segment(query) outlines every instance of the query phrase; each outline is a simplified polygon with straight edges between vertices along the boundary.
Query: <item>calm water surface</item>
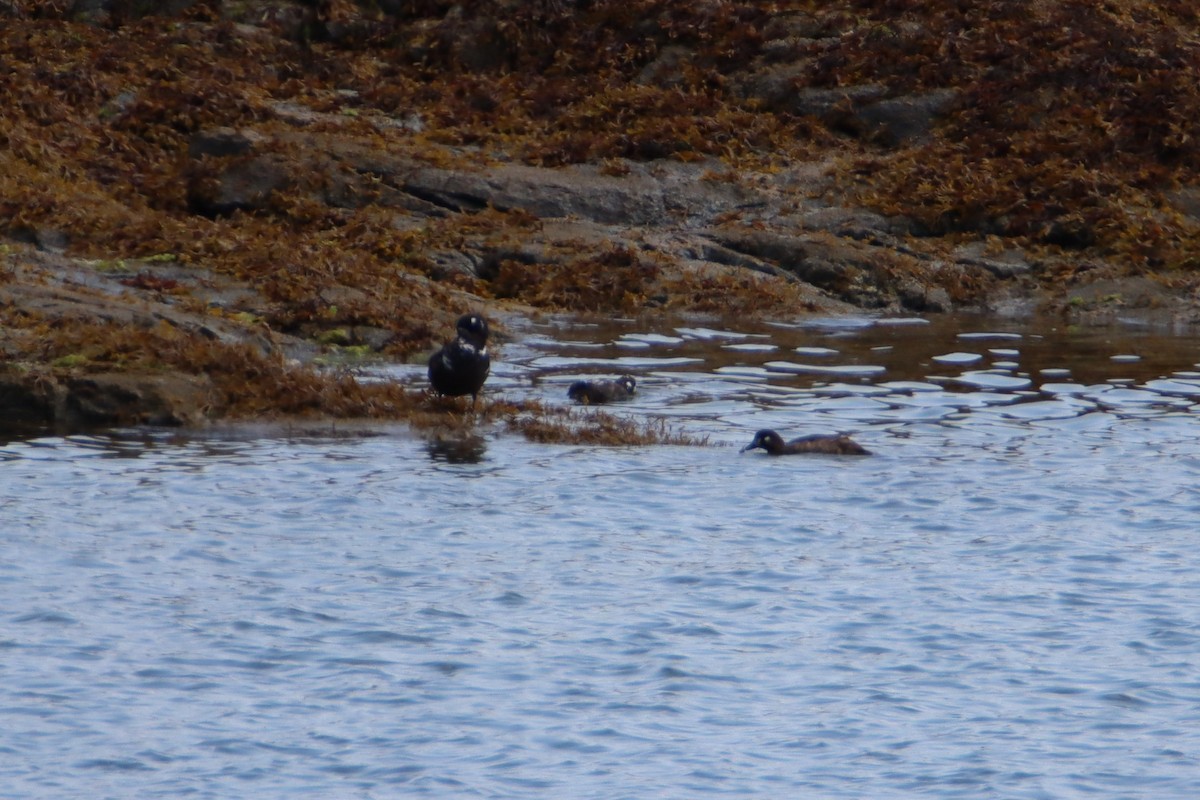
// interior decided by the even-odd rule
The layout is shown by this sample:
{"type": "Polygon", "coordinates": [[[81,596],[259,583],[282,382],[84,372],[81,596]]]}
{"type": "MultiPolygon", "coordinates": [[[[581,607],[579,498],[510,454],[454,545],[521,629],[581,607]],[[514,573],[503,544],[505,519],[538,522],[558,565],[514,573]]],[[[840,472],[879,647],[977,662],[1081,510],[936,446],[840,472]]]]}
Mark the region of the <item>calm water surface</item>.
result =
{"type": "Polygon", "coordinates": [[[489,391],[563,401],[567,382],[586,374],[636,374],[641,395],[617,413],[665,416],[710,446],[608,449],[536,445],[489,431],[464,452],[397,430],[376,437],[129,434],[28,440],[0,446],[0,677],[0,797],[513,798],[912,798],[1190,798],[1200,796],[1200,374],[1194,338],[1146,329],[1068,331],[950,322],[838,320],[800,326],[586,325],[516,321],[489,391]],[[783,458],[737,452],[760,426],[786,434],[846,431],[877,454],[872,458],[783,458]]]}

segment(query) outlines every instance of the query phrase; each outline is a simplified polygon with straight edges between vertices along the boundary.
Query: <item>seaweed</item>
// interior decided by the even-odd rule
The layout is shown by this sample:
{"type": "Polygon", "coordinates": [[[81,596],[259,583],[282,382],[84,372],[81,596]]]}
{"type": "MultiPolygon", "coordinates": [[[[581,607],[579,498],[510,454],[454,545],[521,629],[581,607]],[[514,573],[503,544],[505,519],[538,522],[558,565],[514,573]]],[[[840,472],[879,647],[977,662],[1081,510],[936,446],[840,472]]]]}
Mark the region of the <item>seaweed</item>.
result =
{"type": "MultiPolygon", "coordinates": [[[[1084,266],[1102,262],[1129,275],[1189,276],[1200,267],[1200,220],[1177,196],[1200,181],[1200,9],[1185,0],[1068,0],[1058,3],[887,0],[679,2],[675,0],[336,2],[197,3],[179,15],[155,15],[152,3],[99,3],[84,23],[74,3],[8,2],[0,32],[0,235],[115,264],[171,253],[172,274],[132,268],[119,279],[130,289],[204,311],[183,272],[213,272],[254,287],[264,302],[207,311],[320,341],[357,326],[385,330],[389,356],[410,359],[430,347],[465,303],[628,314],[660,309],[750,314],[793,313],[811,307],[813,294],[783,280],[728,270],[693,271],[646,247],[559,247],[540,259],[500,258],[486,277],[439,266],[434,254],[474,249],[508,253],[539,224],[525,212],[492,208],[441,208],[417,218],[383,201],[398,187],[355,173],[332,152],[318,166],[306,143],[324,131],[435,166],[595,164],[604,177],[626,175],[637,162],[711,160],[709,177],[762,175],[814,157],[836,164],[830,202],[865,206],[908,221],[915,239],[995,239],[1060,259],[1031,277],[1050,289],[1094,274],[1084,266]],[[950,89],[956,98],[924,137],[891,142],[843,122],[863,104],[950,89]],[[256,203],[204,207],[225,172],[253,157],[275,166],[256,203]],[[253,153],[193,152],[197,136],[217,129],[256,137],[253,153]],[[769,101],[766,83],[785,97],[832,90],[846,98],[827,114],[769,101]]],[[[310,368],[297,369],[253,348],[193,340],[181,332],[49,323],[10,307],[3,316],[19,332],[7,346],[13,359],[57,363],[59,369],[175,369],[210,374],[229,414],[309,413],[381,415],[417,413],[413,398],[310,368]]],[[[955,303],[977,302],[995,283],[990,277],[895,258],[878,260],[874,286],[889,289],[911,281],[943,287],[955,303]]]]}

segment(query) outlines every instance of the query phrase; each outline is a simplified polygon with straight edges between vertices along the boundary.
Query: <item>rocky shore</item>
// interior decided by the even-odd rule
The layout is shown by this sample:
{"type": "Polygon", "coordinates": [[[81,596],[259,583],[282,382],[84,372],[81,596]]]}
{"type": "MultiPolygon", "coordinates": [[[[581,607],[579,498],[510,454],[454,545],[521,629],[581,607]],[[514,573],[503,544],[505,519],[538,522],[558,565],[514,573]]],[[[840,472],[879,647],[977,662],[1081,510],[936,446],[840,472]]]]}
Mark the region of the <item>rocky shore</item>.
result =
{"type": "MultiPolygon", "coordinates": [[[[358,382],[350,371],[315,368],[322,356],[422,359],[467,307],[489,314],[556,312],[794,317],[814,312],[1057,314],[1088,323],[1136,311],[1190,325],[1196,321],[1200,254],[1200,104],[1193,78],[1200,63],[1200,19],[1188,4],[1124,2],[1071,10],[995,1],[968,13],[945,1],[902,10],[883,4],[539,0],[448,3],[124,2],[26,3],[0,3],[0,96],[7,111],[0,123],[0,407],[9,430],[139,424],[194,426],[216,419],[323,417],[389,419],[444,418],[438,402],[408,389],[358,382]]],[[[577,435],[555,409],[514,409],[497,400],[482,416],[542,437],[577,435]]],[[[606,421],[600,440],[650,436],[606,421]]]]}

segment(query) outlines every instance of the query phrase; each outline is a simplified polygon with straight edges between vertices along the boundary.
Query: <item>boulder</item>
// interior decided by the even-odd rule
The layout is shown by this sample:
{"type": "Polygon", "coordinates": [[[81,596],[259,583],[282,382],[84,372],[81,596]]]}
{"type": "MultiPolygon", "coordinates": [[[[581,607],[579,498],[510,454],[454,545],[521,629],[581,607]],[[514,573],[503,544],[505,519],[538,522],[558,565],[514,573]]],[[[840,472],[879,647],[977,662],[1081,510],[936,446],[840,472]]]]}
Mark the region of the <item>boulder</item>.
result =
{"type": "Polygon", "coordinates": [[[194,426],[203,423],[212,404],[212,388],[206,377],[177,374],[142,375],[122,373],[58,376],[48,373],[11,370],[0,374],[0,416],[9,430],[43,426],[65,431],[102,427],[141,425],[168,426],[194,426]]]}

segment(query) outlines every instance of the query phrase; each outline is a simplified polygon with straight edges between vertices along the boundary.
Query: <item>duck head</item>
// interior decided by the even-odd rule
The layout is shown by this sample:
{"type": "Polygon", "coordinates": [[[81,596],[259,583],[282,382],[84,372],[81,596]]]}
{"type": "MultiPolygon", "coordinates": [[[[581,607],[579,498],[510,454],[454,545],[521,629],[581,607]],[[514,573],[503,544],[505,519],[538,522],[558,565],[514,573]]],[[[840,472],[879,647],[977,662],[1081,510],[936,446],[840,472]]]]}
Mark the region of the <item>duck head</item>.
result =
{"type": "Polygon", "coordinates": [[[759,448],[763,449],[770,453],[779,452],[782,448],[783,444],[783,440],[775,431],[767,429],[757,431],[752,442],[740,451],[743,452],[754,449],[759,448]]]}
{"type": "Polygon", "coordinates": [[[481,351],[485,349],[489,331],[488,325],[485,319],[478,314],[470,313],[459,318],[456,324],[456,332],[459,339],[481,351]]]}

